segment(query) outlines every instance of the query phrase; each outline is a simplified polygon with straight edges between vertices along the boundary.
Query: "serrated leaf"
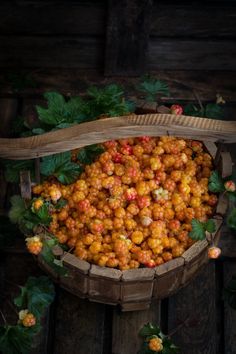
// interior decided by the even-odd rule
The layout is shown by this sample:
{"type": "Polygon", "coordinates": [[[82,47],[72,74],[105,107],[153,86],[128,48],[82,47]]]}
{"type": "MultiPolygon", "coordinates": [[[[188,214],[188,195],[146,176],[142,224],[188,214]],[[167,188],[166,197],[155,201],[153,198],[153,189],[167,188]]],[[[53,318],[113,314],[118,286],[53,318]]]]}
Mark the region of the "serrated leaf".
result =
{"type": "Polygon", "coordinates": [[[40,168],[42,175],[49,176],[55,176],[61,183],[65,184],[69,184],[73,182],[80,175],[82,171],[82,167],[79,165],[75,163],[71,162],[71,156],[70,152],[66,152],[58,154],[49,156],[43,158],[42,161],[40,168]]]}
{"type": "Polygon", "coordinates": [[[90,164],[95,161],[95,160],[104,150],[103,146],[95,144],[93,145],[87,146],[79,150],[78,154],[77,155],[77,159],[78,159],[80,163],[85,165],[90,164]]]}
{"type": "Polygon", "coordinates": [[[28,354],[31,349],[33,340],[33,336],[39,332],[40,328],[40,326],[36,326],[29,328],[18,325],[13,326],[7,325],[9,326],[4,326],[0,327],[0,351],[4,354],[28,354]]]}
{"type": "Polygon", "coordinates": [[[8,214],[10,221],[15,224],[18,223],[20,223],[22,218],[24,217],[24,212],[25,214],[26,208],[23,200],[19,195],[15,195],[10,198],[11,206],[11,208],[8,214]]]}
{"type": "Polygon", "coordinates": [[[192,231],[190,232],[189,233],[189,237],[190,237],[194,240],[204,240],[206,236],[205,233],[204,223],[203,223],[196,219],[192,219],[191,223],[192,227],[192,231]]]}
{"type": "Polygon", "coordinates": [[[222,178],[218,172],[219,171],[213,171],[209,179],[208,189],[212,192],[217,193],[223,192],[225,190],[224,183],[222,178]]]}
{"type": "Polygon", "coordinates": [[[217,119],[221,119],[223,116],[223,110],[221,106],[215,103],[210,103],[206,105],[205,110],[205,117],[210,118],[217,119]]]}
{"type": "Polygon", "coordinates": [[[214,233],[216,230],[216,225],[213,219],[209,219],[205,224],[205,230],[210,233],[214,233]]]}
{"type": "Polygon", "coordinates": [[[35,212],[38,217],[39,217],[40,221],[41,224],[45,225],[49,225],[52,220],[52,218],[49,214],[48,206],[45,204],[44,204],[36,211],[35,212]]]}
{"type": "Polygon", "coordinates": [[[187,104],[184,108],[184,115],[193,116],[203,117],[204,115],[204,110],[202,110],[199,106],[199,108],[194,104],[192,103],[187,104]]]}
{"type": "Polygon", "coordinates": [[[32,160],[25,160],[19,161],[9,160],[5,160],[3,161],[4,169],[4,175],[7,182],[14,183],[19,183],[20,177],[20,171],[27,170],[29,170],[31,175],[32,180],[34,177],[34,161],[32,160]]]}
{"type": "Polygon", "coordinates": [[[230,212],[229,216],[227,218],[227,226],[233,229],[234,230],[236,230],[236,208],[234,207],[230,212]]]}
{"type": "Polygon", "coordinates": [[[20,296],[15,299],[14,302],[19,308],[26,308],[35,315],[38,320],[44,313],[46,309],[52,302],[55,296],[55,292],[53,284],[49,278],[45,276],[40,277],[29,277],[24,287],[21,287],[21,292],[20,296]]]}
{"type": "Polygon", "coordinates": [[[157,95],[161,95],[168,96],[169,94],[169,90],[168,85],[164,82],[160,80],[157,80],[153,78],[147,78],[146,80],[139,85],[138,89],[146,94],[145,99],[150,102],[156,102],[157,100],[157,95]]]}
{"type": "Polygon", "coordinates": [[[160,333],[161,332],[159,327],[150,323],[146,323],[148,324],[145,324],[139,332],[139,334],[140,336],[145,337],[153,335],[159,335],[160,333]]]}

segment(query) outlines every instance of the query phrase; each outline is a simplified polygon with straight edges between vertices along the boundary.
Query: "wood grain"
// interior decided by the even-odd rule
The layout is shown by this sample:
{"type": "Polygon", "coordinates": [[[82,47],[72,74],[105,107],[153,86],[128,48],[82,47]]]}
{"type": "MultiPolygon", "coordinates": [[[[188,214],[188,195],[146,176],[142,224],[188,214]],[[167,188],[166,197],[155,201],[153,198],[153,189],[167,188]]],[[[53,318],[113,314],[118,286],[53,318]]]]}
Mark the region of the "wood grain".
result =
{"type": "Polygon", "coordinates": [[[198,3],[171,3],[159,1],[154,1],[151,19],[151,26],[150,35],[156,37],[201,38],[235,38],[236,32],[235,22],[236,20],[236,7],[232,4],[226,4],[225,2],[221,2],[220,6],[213,3],[211,4],[203,2],[200,6],[198,3]]]}
{"type": "Polygon", "coordinates": [[[213,354],[220,353],[217,351],[216,336],[218,335],[216,325],[216,309],[214,293],[215,295],[215,266],[213,262],[205,266],[205,267],[195,280],[194,280],[186,287],[181,290],[169,299],[169,314],[168,318],[169,328],[168,332],[170,333],[186,321],[185,325],[180,328],[172,338],[176,345],[178,345],[181,349],[181,354],[213,354]]]}
{"type": "Polygon", "coordinates": [[[74,354],[103,354],[103,339],[105,320],[105,305],[92,303],[86,300],[79,299],[76,297],[61,289],[58,289],[58,296],[56,309],[55,324],[56,324],[54,340],[54,354],[63,354],[67,353],[74,354]]]}
{"type": "MultiPolygon", "coordinates": [[[[235,332],[236,324],[236,312],[234,309],[230,308],[228,304],[226,302],[224,305],[224,337],[225,349],[225,353],[229,354],[233,354],[236,353],[236,330],[235,332]]],[[[235,277],[236,273],[236,263],[235,259],[233,260],[226,260],[223,265],[224,282],[224,286],[227,286],[228,283],[231,279],[234,274],[235,277]]]]}
{"type": "Polygon", "coordinates": [[[0,24],[0,35],[42,35],[88,35],[103,36],[105,33],[105,23],[106,7],[104,2],[100,1],[81,1],[59,2],[54,0],[52,1],[41,1],[37,0],[29,1],[14,1],[14,3],[4,0],[2,0],[0,4],[0,12],[2,15],[2,20],[0,24]]]}
{"type": "Polygon", "coordinates": [[[114,309],[113,314],[113,321],[112,344],[112,350],[111,354],[135,354],[140,348],[141,342],[141,338],[138,337],[138,333],[141,328],[148,322],[159,324],[160,320],[160,302],[154,299],[149,310],[128,312],[122,313],[118,309],[114,309]]]}
{"type": "Polygon", "coordinates": [[[146,55],[147,51],[150,22],[151,7],[152,1],[150,0],[121,0],[116,2],[109,0],[108,5],[108,18],[106,40],[105,71],[105,75],[115,75],[136,76],[141,74],[144,72],[146,65],[146,55]]]}
{"type": "Polygon", "coordinates": [[[234,58],[236,54],[236,46],[234,45],[234,41],[228,40],[221,41],[219,40],[198,40],[196,41],[192,39],[166,39],[159,38],[157,39],[151,38],[149,42],[149,49],[147,61],[147,66],[149,70],[194,70],[236,70],[236,64],[234,58]]]}
{"type": "Polygon", "coordinates": [[[0,67],[9,68],[21,67],[22,68],[28,68],[49,67],[53,68],[57,67],[64,68],[73,68],[75,67],[84,69],[101,68],[103,59],[103,39],[88,37],[74,37],[70,38],[63,36],[51,36],[47,37],[39,36],[21,36],[17,37],[11,36],[0,36],[0,67]]]}
{"type": "Polygon", "coordinates": [[[165,114],[148,114],[144,115],[134,115],[112,118],[102,119],[91,122],[79,124],[72,127],[36,136],[26,138],[10,139],[0,139],[0,157],[12,159],[27,159],[49,155],[55,153],[63,152],[91,144],[103,142],[111,139],[145,135],[159,136],[162,135],[171,135],[192,138],[209,141],[234,142],[236,139],[236,122],[232,121],[222,121],[204,118],[171,115],[165,114]]]}

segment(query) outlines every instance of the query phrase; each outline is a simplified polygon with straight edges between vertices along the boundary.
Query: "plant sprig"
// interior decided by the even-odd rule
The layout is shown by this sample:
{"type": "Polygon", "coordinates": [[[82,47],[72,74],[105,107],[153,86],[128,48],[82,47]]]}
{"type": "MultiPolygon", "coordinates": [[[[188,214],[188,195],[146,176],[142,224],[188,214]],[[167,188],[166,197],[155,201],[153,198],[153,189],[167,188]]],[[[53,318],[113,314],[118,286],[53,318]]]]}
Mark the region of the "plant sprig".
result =
{"type": "Polygon", "coordinates": [[[197,219],[192,219],[191,223],[192,227],[192,231],[190,232],[189,233],[189,237],[193,239],[194,240],[204,240],[206,237],[206,232],[208,232],[211,234],[215,232],[216,231],[216,227],[215,223],[213,219],[209,219],[208,221],[204,222],[202,222],[197,219]]]}
{"type": "Polygon", "coordinates": [[[143,339],[143,342],[141,348],[138,352],[138,354],[153,354],[157,352],[150,349],[150,344],[149,344],[151,339],[156,339],[161,343],[162,347],[163,347],[161,351],[158,352],[161,354],[175,354],[179,353],[179,348],[176,346],[174,344],[168,335],[164,335],[159,327],[154,324],[150,323],[146,323],[142,328],[139,333],[139,337],[140,335],[143,339]]]}
{"type": "Polygon", "coordinates": [[[33,314],[36,319],[36,324],[31,327],[24,326],[23,322],[19,320],[17,324],[13,325],[10,325],[6,323],[2,326],[0,326],[0,351],[5,354],[28,354],[34,346],[34,339],[41,329],[41,320],[45,313],[46,308],[54,301],[55,292],[53,284],[46,275],[39,277],[29,277],[24,287],[21,287],[21,292],[19,296],[14,299],[14,303],[17,307],[19,312],[28,311],[33,314]]]}

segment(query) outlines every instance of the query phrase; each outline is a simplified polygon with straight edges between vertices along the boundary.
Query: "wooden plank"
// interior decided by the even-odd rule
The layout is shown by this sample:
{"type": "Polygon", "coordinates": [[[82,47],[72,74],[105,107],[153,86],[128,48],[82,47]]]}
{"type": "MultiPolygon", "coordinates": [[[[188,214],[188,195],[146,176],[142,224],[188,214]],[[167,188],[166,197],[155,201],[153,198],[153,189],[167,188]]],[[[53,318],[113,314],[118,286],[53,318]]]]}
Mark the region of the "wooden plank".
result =
{"type": "Polygon", "coordinates": [[[236,240],[235,233],[228,228],[225,223],[221,232],[221,236],[219,244],[219,246],[222,250],[222,255],[226,257],[232,258],[236,258],[236,240]]]}
{"type": "Polygon", "coordinates": [[[165,70],[163,69],[171,70],[223,70],[236,70],[236,64],[234,59],[236,55],[236,46],[234,45],[234,41],[227,40],[223,41],[217,40],[197,40],[197,41],[189,39],[161,39],[163,38],[155,39],[151,38],[149,44],[149,49],[147,61],[149,70],[165,70]]]}
{"type": "MultiPolygon", "coordinates": [[[[227,103],[223,108],[225,112],[225,118],[229,120],[234,119],[236,110],[235,105],[232,101],[236,101],[236,90],[234,90],[236,79],[236,71],[206,71],[182,70],[159,70],[151,72],[152,77],[165,81],[168,85],[170,89],[170,96],[165,98],[163,96],[161,100],[169,103],[178,102],[185,104],[189,101],[196,101],[193,92],[193,88],[198,94],[200,99],[203,103],[211,101],[215,101],[217,92],[223,96],[227,103]]],[[[129,96],[138,96],[136,88],[140,82],[140,78],[134,77],[105,77],[97,70],[84,70],[77,68],[72,69],[67,67],[62,70],[55,68],[43,68],[35,70],[28,70],[27,72],[38,85],[33,88],[26,88],[22,89],[21,93],[24,97],[33,97],[38,96],[47,91],[57,90],[66,95],[77,95],[85,92],[88,86],[94,85],[98,86],[116,82],[118,84],[124,87],[129,96]]],[[[6,74],[9,73],[10,69],[0,69],[0,79],[2,84],[0,86],[0,94],[5,95],[12,95],[12,91],[10,87],[9,82],[6,78],[6,74]]]]}
{"type": "Polygon", "coordinates": [[[1,122],[0,127],[0,137],[8,137],[11,135],[11,131],[10,127],[14,118],[15,118],[17,113],[18,103],[17,99],[9,98],[1,98],[0,101],[1,122]]]}
{"type": "Polygon", "coordinates": [[[235,25],[236,17],[236,7],[232,5],[223,2],[219,5],[202,2],[201,4],[195,3],[187,4],[189,3],[164,3],[160,1],[154,1],[153,10],[152,9],[150,35],[157,37],[172,37],[207,38],[211,37],[216,38],[235,38],[236,34],[236,29],[235,25]]]}
{"type": "Polygon", "coordinates": [[[169,299],[168,318],[168,333],[174,332],[177,327],[183,325],[172,337],[175,344],[179,346],[182,354],[214,354],[219,353],[217,346],[217,338],[218,334],[216,326],[216,314],[217,310],[215,302],[215,266],[214,262],[210,262],[202,271],[201,274],[186,287],[181,290],[169,299]]]}
{"type": "MultiPolygon", "coordinates": [[[[228,304],[226,302],[224,305],[224,337],[225,353],[229,354],[233,354],[236,353],[236,330],[235,332],[236,324],[236,312],[234,309],[230,308],[228,304]]],[[[227,286],[228,283],[231,279],[234,274],[235,277],[236,273],[236,261],[234,260],[226,260],[223,264],[224,286],[227,286]]]]}
{"type": "Polygon", "coordinates": [[[77,298],[73,295],[61,289],[58,289],[58,295],[55,318],[55,324],[56,324],[54,340],[54,354],[63,354],[67,353],[74,354],[80,353],[81,354],[103,354],[103,343],[105,320],[105,305],[89,302],[88,300],[84,300],[77,298]]]}
{"type": "Polygon", "coordinates": [[[67,2],[49,1],[41,1],[37,0],[29,1],[14,1],[14,3],[4,0],[0,4],[0,12],[2,16],[2,20],[0,24],[0,34],[7,35],[52,35],[88,35],[103,36],[105,33],[105,28],[106,4],[101,1],[71,1],[67,2]]]}
{"type": "Polygon", "coordinates": [[[31,68],[44,67],[56,67],[60,68],[67,67],[73,68],[74,67],[86,69],[97,68],[101,68],[103,59],[103,39],[95,38],[74,37],[70,38],[63,36],[56,37],[54,36],[47,37],[39,36],[35,37],[31,36],[22,36],[18,37],[0,36],[0,67],[14,67],[18,66],[31,68]]]}
{"type": "Polygon", "coordinates": [[[115,1],[109,0],[108,4],[108,18],[106,40],[105,72],[107,76],[116,75],[136,76],[143,73],[146,67],[146,56],[147,52],[151,10],[152,0],[129,0],[115,1]]]}
{"type": "Polygon", "coordinates": [[[160,301],[154,300],[148,310],[129,312],[122,313],[116,308],[113,312],[112,350],[112,354],[127,354],[136,353],[140,348],[142,340],[138,337],[138,333],[141,328],[148,322],[159,324],[160,320],[160,301]]]}

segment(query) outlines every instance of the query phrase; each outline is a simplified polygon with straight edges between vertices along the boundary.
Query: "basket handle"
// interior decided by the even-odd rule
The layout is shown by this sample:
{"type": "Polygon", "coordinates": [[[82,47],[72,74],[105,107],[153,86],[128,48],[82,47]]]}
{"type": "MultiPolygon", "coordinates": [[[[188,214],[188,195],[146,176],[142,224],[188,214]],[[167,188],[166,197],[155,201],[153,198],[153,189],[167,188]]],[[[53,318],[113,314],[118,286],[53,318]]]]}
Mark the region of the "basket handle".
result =
{"type": "Polygon", "coordinates": [[[0,139],[0,157],[5,158],[18,160],[25,159],[30,159],[67,151],[93,144],[100,143],[112,139],[132,137],[146,135],[156,136],[167,135],[171,135],[200,140],[227,143],[231,143],[236,142],[236,121],[223,121],[204,118],[185,116],[181,115],[161,114],[156,114],[134,115],[102,119],[80,124],[67,128],[32,137],[12,139],[0,139]]]}

